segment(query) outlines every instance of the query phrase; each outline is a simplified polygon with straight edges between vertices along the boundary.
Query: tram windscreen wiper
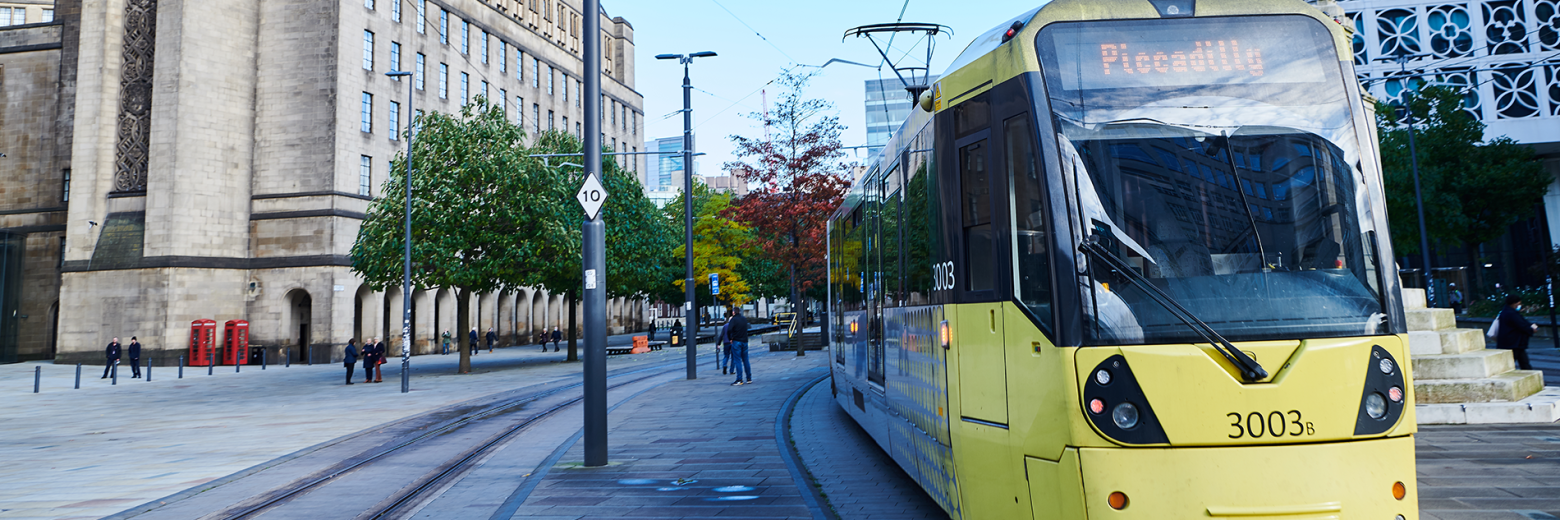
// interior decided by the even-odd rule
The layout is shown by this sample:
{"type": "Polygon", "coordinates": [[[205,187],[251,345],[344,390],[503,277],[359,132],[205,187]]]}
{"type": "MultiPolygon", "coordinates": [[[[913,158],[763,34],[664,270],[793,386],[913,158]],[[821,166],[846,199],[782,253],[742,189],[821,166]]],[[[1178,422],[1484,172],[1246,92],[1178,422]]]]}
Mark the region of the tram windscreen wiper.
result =
{"type": "Polygon", "coordinates": [[[1153,284],[1145,277],[1133,270],[1127,263],[1104,248],[1099,235],[1091,233],[1078,248],[1098,259],[1111,269],[1119,272],[1132,283],[1142,288],[1149,298],[1167,310],[1210,344],[1237,368],[1246,382],[1256,382],[1268,377],[1268,372],[1256,361],[1235,347],[1215,330],[1178,302],[1169,294],[1153,284]]]}

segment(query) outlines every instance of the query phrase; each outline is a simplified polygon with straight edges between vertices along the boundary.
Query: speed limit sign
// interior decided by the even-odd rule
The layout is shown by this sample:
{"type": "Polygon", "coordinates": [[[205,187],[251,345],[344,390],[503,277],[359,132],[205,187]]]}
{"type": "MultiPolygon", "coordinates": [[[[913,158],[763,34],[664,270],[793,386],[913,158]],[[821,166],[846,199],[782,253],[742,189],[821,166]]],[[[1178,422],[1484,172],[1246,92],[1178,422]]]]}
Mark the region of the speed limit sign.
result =
{"type": "Polygon", "coordinates": [[[595,174],[588,174],[584,183],[576,196],[588,218],[594,220],[597,216],[601,209],[607,196],[607,193],[595,174]]]}

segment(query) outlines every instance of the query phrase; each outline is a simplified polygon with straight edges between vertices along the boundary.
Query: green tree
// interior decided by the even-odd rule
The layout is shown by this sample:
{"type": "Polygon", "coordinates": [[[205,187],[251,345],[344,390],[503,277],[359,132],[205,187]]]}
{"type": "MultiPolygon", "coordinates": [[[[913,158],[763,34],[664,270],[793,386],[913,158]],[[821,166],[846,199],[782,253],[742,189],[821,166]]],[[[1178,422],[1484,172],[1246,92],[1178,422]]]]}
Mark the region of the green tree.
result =
{"type": "MultiPolygon", "coordinates": [[[[756,256],[757,251],[750,228],[724,216],[733,198],[730,193],[709,193],[707,187],[704,193],[696,193],[702,200],[698,207],[694,228],[694,265],[696,293],[700,295],[700,305],[715,304],[743,305],[752,299],[751,289],[742,269],[745,258],[756,256]],[[712,273],[718,275],[721,293],[718,298],[711,296],[708,302],[704,301],[704,295],[709,293],[709,277],[712,273]]],[[[686,247],[680,244],[675,250],[675,258],[684,258],[686,247]]],[[[679,277],[674,283],[679,290],[685,290],[685,280],[679,277]]]]}
{"type": "MultiPolygon", "coordinates": [[[[563,233],[561,223],[551,215],[568,199],[554,194],[556,183],[544,169],[528,168],[523,131],[506,119],[502,109],[479,99],[456,114],[434,112],[416,118],[419,129],[413,144],[411,184],[412,285],[419,288],[449,287],[457,290],[457,325],[462,332],[473,327],[468,303],[471,294],[529,285],[533,273],[545,267],[544,244],[534,238],[563,233]]],[[[406,186],[406,157],[402,153],[396,157],[382,196],[372,203],[352,249],[352,269],[378,291],[402,284],[406,186]]],[[[470,350],[461,349],[459,373],[470,372],[470,350]]]]}
{"type": "MultiPolygon", "coordinates": [[[[620,168],[617,162],[609,157],[603,159],[602,183],[608,194],[602,210],[606,225],[607,269],[604,282],[609,297],[644,297],[656,292],[665,272],[666,252],[676,245],[676,232],[650,200],[644,196],[643,188],[634,175],[620,168]]],[[[535,272],[534,283],[555,294],[565,294],[569,311],[568,361],[578,361],[576,303],[583,288],[582,247],[582,226],[584,215],[573,195],[584,180],[583,173],[578,167],[559,165],[571,161],[566,157],[544,161],[532,158],[526,165],[527,169],[547,171],[557,184],[555,191],[567,203],[555,208],[550,205],[548,219],[556,223],[553,231],[541,237],[544,265],[535,272]]],[[[542,134],[527,154],[579,154],[583,143],[566,132],[549,131],[542,134]]]]}
{"type": "MultiPolygon", "coordinates": [[[[1416,123],[1415,139],[1426,218],[1426,227],[1432,241],[1462,245],[1474,262],[1478,244],[1500,238],[1509,226],[1532,215],[1536,205],[1541,202],[1552,179],[1544,173],[1532,149],[1504,136],[1484,141],[1485,125],[1463,109],[1463,95],[1447,87],[1426,87],[1410,98],[1409,108],[1416,123]]],[[[1380,102],[1376,105],[1389,216],[1395,248],[1403,255],[1419,254],[1420,244],[1406,121],[1395,117],[1401,110],[1380,102]]]]}

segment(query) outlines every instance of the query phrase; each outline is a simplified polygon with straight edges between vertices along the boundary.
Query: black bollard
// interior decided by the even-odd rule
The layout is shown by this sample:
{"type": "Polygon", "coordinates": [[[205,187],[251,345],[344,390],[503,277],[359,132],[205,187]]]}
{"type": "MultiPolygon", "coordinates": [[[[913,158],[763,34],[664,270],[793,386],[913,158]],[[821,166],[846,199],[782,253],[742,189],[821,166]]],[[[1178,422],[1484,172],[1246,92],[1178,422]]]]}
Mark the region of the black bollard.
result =
{"type": "Polygon", "coordinates": [[[267,366],[267,351],[263,349],[261,350],[262,358],[262,370],[266,370],[267,366]]]}
{"type": "Polygon", "coordinates": [[[151,372],[152,366],[149,357],[146,362],[146,374],[145,381],[150,383],[152,379],[151,372]]]}
{"type": "Polygon", "coordinates": [[[235,359],[235,373],[237,373],[241,372],[242,361],[244,361],[241,359],[235,359]]]}
{"type": "Polygon", "coordinates": [[[183,374],[183,370],[185,361],[185,357],[181,355],[178,358],[178,374],[177,378],[182,380],[183,374]]]}
{"type": "Polygon", "coordinates": [[[39,393],[41,380],[41,366],[35,366],[35,373],[34,390],[34,394],[39,393]]]}
{"type": "Polygon", "coordinates": [[[215,359],[215,355],[212,353],[208,359],[208,376],[213,375],[214,369],[215,359]]]}
{"type": "Polygon", "coordinates": [[[80,389],[81,373],[81,363],[77,362],[76,367],[75,380],[74,389],[80,389]]]}
{"type": "Polygon", "coordinates": [[[284,359],[284,367],[290,368],[290,359],[291,361],[290,349],[283,349],[284,359]]]}
{"type": "Polygon", "coordinates": [[[117,367],[119,364],[119,360],[114,360],[110,369],[111,377],[111,385],[117,385],[117,367]]]}

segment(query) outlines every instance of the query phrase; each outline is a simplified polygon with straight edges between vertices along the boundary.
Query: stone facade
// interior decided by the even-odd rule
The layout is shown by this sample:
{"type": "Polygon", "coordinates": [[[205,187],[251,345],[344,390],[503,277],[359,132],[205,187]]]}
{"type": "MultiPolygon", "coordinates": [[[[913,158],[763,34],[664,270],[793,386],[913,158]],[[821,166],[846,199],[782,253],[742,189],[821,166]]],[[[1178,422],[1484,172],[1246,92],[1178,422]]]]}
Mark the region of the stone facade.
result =
{"type": "MultiPolygon", "coordinates": [[[[0,338],[16,330],[14,358],[99,363],[101,347],[114,337],[138,336],[153,362],[171,363],[186,352],[194,319],[248,320],[251,343],[296,360],[329,361],[349,338],[381,337],[399,352],[401,297],[399,287],[377,293],[350,272],[350,250],[368,207],[388,177],[390,160],[403,148],[409,86],[417,111],[457,112],[466,101],[485,94],[527,129],[581,130],[582,16],[576,1],[444,0],[57,0],[53,22],[0,28],[0,147],[13,174],[0,182],[0,240],[0,255],[25,256],[25,290],[14,319],[0,318],[0,338]],[[392,69],[421,72],[421,82],[385,77],[392,69]],[[439,89],[440,68],[448,70],[446,88],[439,89]]],[[[603,14],[605,135],[607,143],[640,143],[643,99],[633,88],[633,32],[628,22],[603,14]]],[[[483,331],[492,326],[510,343],[523,343],[563,322],[567,311],[560,298],[536,289],[474,296],[467,302],[483,331]]],[[[453,331],[457,300],[450,289],[414,289],[413,352],[433,352],[444,329],[453,331]]],[[[642,320],[645,305],[614,300],[613,330],[634,329],[642,320]]]]}

